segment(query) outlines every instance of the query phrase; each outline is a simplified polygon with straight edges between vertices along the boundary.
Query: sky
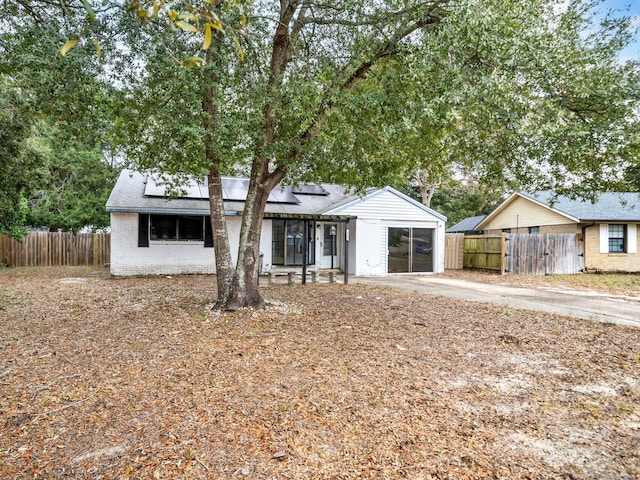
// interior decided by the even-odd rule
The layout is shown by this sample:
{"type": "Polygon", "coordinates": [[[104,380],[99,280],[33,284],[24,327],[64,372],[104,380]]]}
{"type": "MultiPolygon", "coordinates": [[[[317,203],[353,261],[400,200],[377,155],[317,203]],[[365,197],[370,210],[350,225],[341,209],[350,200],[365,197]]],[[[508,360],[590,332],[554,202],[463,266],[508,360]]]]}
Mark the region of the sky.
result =
{"type": "MultiPolygon", "coordinates": [[[[597,8],[605,13],[608,9],[615,10],[619,10],[621,15],[636,16],[635,25],[640,25],[640,0],[606,0],[597,8]]],[[[640,35],[636,34],[636,38],[635,41],[621,52],[620,56],[622,60],[633,58],[634,59],[640,60],[640,35]]]]}

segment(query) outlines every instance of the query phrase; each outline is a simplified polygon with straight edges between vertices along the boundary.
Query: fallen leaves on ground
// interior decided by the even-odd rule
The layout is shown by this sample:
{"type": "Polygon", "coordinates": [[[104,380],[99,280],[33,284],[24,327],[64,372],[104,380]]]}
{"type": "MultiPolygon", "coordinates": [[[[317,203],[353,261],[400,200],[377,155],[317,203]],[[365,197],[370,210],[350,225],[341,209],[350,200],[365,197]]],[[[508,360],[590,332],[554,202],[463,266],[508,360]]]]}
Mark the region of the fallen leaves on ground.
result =
{"type": "Polygon", "coordinates": [[[245,309],[228,314],[207,308],[215,296],[214,276],[112,278],[102,269],[13,269],[0,272],[0,478],[136,478],[367,479],[562,478],[599,479],[640,478],[640,329],[361,285],[278,285],[262,290],[272,306],[264,310],[245,309]]]}

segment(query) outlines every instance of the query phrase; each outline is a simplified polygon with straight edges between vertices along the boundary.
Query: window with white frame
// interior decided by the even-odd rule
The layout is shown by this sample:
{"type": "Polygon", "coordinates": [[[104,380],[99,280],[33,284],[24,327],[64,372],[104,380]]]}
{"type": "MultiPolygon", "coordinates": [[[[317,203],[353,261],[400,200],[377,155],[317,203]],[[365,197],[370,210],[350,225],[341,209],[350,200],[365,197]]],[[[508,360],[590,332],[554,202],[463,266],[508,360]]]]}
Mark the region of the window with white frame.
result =
{"type": "Polygon", "coordinates": [[[608,249],[609,253],[626,253],[626,225],[622,224],[608,224],[608,249]]]}
{"type": "Polygon", "coordinates": [[[637,254],[637,238],[638,224],[634,223],[618,224],[607,224],[603,223],[599,225],[600,246],[599,251],[602,254],[637,254]]]}

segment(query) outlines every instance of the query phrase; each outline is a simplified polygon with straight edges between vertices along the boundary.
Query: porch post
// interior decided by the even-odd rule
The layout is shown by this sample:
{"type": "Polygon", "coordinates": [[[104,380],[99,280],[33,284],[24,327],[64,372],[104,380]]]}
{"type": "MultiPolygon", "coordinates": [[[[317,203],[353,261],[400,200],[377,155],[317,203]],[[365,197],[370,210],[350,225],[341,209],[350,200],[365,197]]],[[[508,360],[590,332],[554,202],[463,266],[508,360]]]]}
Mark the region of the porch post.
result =
{"type": "Polygon", "coordinates": [[[344,263],[343,261],[344,269],[344,284],[348,284],[348,272],[349,264],[348,266],[349,251],[348,246],[349,248],[349,238],[350,234],[349,225],[349,220],[345,223],[345,227],[344,258],[344,263]]]}
{"type": "Polygon", "coordinates": [[[303,225],[304,230],[303,231],[303,257],[302,262],[303,260],[302,273],[302,285],[306,284],[307,265],[308,255],[308,245],[309,239],[308,224],[308,220],[304,220],[303,225]]]}

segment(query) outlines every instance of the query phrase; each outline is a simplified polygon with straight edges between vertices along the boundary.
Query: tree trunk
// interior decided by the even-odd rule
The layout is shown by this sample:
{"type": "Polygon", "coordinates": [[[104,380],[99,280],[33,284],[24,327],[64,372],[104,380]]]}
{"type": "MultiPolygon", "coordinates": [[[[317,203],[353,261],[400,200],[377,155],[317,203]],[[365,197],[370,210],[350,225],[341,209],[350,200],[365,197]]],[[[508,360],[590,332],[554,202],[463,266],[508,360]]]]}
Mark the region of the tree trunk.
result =
{"type": "MultiPolygon", "coordinates": [[[[217,298],[216,305],[221,308],[230,309],[235,309],[245,305],[238,301],[239,279],[232,258],[225,213],[221,170],[222,160],[215,145],[217,132],[218,110],[216,99],[216,87],[220,80],[218,70],[221,66],[220,58],[217,54],[217,45],[207,49],[207,63],[214,66],[209,85],[204,91],[202,106],[203,111],[206,115],[204,125],[208,134],[208,139],[205,144],[205,154],[209,164],[208,181],[208,192],[210,211],[210,219],[214,248],[217,282],[217,298]]],[[[214,38],[218,44],[221,40],[221,34],[217,32],[214,38]]]]}
{"type": "MultiPolygon", "coordinates": [[[[281,168],[269,173],[269,159],[256,152],[252,165],[249,185],[242,218],[236,267],[232,270],[227,260],[221,261],[215,260],[218,273],[218,306],[228,309],[234,309],[250,306],[261,308],[265,304],[259,289],[260,242],[264,213],[269,195],[283,177],[285,170],[281,168]]],[[[270,67],[269,85],[271,98],[275,105],[276,101],[275,88],[282,83],[282,77],[289,59],[290,48],[289,25],[297,8],[297,1],[281,5],[282,8],[280,22],[275,31],[270,67]]],[[[267,100],[263,110],[265,141],[266,145],[273,143],[276,129],[276,118],[274,105],[267,100]]],[[[212,226],[224,224],[224,211],[221,186],[219,191],[213,190],[210,182],[211,212],[212,226]],[[214,195],[219,200],[214,221],[214,195]]],[[[216,234],[214,229],[214,248],[217,259],[219,249],[216,240],[218,234],[221,241],[229,244],[225,225],[224,236],[222,230],[216,234]]],[[[221,248],[223,254],[227,253],[221,248]]]]}
{"type": "Polygon", "coordinates": [[[413,171],[413,177],[419,188],[423,205],[430,207],[432,199],[441,183],[441,175],[432,175],[428,170],[419,168],[413,171]],[[434,176],[437,178],[432,178],[434,176]]]}
{"type": "Polygon", "coordinates": [[[218,295],[216,305],[222,308],[239,308],[236,306],[230,306],[229,302],[238,286],[238,280],[232,259],[225,214],[222,186],[222,181],[218,163],[212,163],[208,176],[208,189],[210,209],[211,214],[210,219],[211,223],[215,257],[218,295]]]}
{"type": "Polygon", "coordinates": [[[234,267],[231,258],[222,198],[221,176],[214,169],[209,175],[209,187],[211,215],[218,282],[218,307],[231,310],[249,306],[260,308],[265,304],[259,289],[260,243],[264,213],[269,194],[282,178],[282,173],[268,173],[268,161],[260,158],[254,162],[243,213],[236,266],[234,267]]]}

